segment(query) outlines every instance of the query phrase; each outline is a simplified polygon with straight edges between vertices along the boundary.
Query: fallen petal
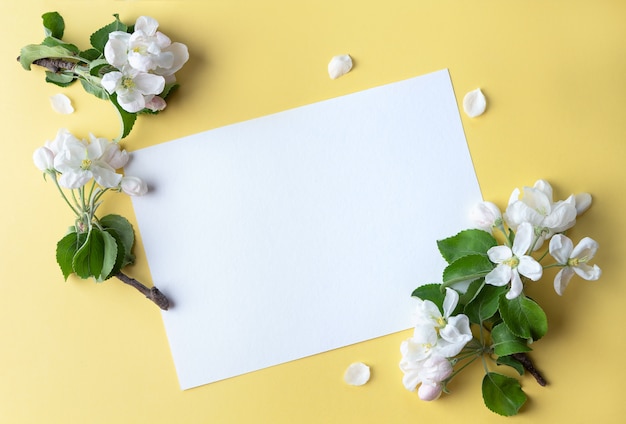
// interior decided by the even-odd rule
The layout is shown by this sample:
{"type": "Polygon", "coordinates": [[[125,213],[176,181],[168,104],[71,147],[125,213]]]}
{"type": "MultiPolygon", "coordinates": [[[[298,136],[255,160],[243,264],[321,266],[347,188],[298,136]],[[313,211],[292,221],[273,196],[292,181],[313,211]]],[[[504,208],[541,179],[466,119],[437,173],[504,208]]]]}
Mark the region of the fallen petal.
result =
{"type": "Polygon", "coordinates": [[[51,106],[55,112],[62,114],[70,114],[74,112],[74,109],[69,98],[63,94],[59,93],[50,97],[51,106]]]}
{"type": "Polygon", "coordinates": [[[347,369],[344,375],[344,380],[347,384],[355,386],[359,386],[363,385],[369,381],[370,375],[370,368],[366,365],[360,362],[356,362],[351,364],[347,369]]]}
{"type": "Polygon", "coordinates": [[[466,94],[463,100],[463,107],[466,114],[471,118],[473,118],[483,114],[486,108],[486,99],[480,88],[479,88],[466,94]]]}
{"type": "Polygon", "coordinates": [[[331,79],[335,79],[349,72],[353,66],[351,57],[348,55],[339,55],[332,58],[328,65],[328,72],[331,79]]]}

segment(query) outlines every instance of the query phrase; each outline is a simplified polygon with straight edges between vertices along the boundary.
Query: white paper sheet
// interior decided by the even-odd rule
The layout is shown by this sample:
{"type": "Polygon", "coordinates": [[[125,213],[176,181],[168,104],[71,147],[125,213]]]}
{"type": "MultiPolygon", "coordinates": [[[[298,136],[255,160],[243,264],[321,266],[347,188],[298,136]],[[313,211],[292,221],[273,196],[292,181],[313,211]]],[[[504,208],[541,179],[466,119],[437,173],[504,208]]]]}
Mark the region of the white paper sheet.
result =
{"type": "Polygon", "coordinates": [[[448,71],[442,71],[201,133],[134,152],[126,173],[146,178],[152,191],[148,195],[132,200],[155,285],[173,300],[174,307],[162,314],[181,386],[186,389],[337,348],[409,328],[413,303],[410,294],[417,285],[439,281],[444,265],[434,242],[468,227],[467,211],[481,196],[466,143],[448,71]]]}

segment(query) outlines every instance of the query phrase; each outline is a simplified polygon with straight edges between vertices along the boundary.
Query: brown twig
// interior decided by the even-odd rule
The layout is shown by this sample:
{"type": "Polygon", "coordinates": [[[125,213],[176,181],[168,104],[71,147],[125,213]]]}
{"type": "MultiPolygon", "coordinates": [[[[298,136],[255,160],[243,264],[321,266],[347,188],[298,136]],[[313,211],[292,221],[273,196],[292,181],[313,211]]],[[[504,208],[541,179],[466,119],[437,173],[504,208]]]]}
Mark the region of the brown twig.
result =
{"type": "Polygon", "coordinates": [[[155,287],[149,288],[144,285],[135,279],[130,277],[120,271],[117,275],[114,275],[123,282],[133,287],[143,294],[147,298],[153,302],[163,310],[168,310],[170,305],[169,301],[166,296],[162,293],[155,287]]]}
{"type": "Polygon", "coordinates": [[[524,353],[516,353],[512,355],[514,359],[520,362],[523,366],[536,380],[538,384],[542,386],[546,386],[547,382],[540,372],[536,369],[534,365],[529,356],[524,353]]]}
{"type": "MultiPolygon", "coordinates": [[[[54,73],[57,73],[64,70],[69,71],[73,71],[78,63],[58,58],[42,58],[33,61],[32,63],[43,67],[54,73]]],[[[20,57],[18,55],[17,60],[20,61],[20,57]]]]}

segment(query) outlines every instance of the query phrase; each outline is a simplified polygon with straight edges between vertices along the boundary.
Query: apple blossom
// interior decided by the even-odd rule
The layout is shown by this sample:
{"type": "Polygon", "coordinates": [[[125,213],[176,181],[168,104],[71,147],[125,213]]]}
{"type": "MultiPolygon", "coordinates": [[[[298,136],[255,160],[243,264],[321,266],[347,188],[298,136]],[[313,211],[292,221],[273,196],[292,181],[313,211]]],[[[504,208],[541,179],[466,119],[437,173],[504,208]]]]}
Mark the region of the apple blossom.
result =
{"type": "Polygon", "coordinates": [[[97,139],[91,143],[70,140],[65,144],[64,149],[55,156],[54,163],[54,168],[62,174],[59,180],[59,184],[64,187],[72,189],[82,187],[93,178],[101,186],[105,188],[117,187],[122,178],[121,174],[117,174],[113,168],[102,159],[106,146],[103,140],[97,139]]]}
{"type": "Polygon", "coordinates": [[[169,38],[158,30],[158,23],[155,19],[145,16],[140,16],[137,20],[132,34],[120,31],[114,31],[109,34],[109,40],[105,46],[104,52],[106,60],[111,64],[119,69],[128,65],[137,71],[148,72],[165,77],[170,83],[176,79],[172,76],[189,60],[188,48],[183,43],[172,43],[169,38]]]}
{"type": "Polygon", "coordinates": [[[129,67],[123,67],[121,72],[117,71],[109,72],[103,76],[101,83],[105,90],[110,94],[116,93],[119,105],[125,110],[131,113],[135,113],[140,111],[146,107],[146,102],[152,99],[152,96],[159,94],[163,91],[165,84],[165,79],[161,76],[139,71],[129,67]]]}
{"type": "Polygon", "coordinates": [[[595,255],[598,248],[598,243],[594,240],[588,237],[583,238],[574,248],[572,240],[562,234],[557,234],[550,239],[549,250],[550,254],[554,257],[563,268],[556,274],[554,282],[554,287],[557,294],[562,295],[573,275],[576,274],[582,278],[589,281],[596,281],[601,275],[601,269],[596,265],[591,266],[587,264],[595,255]]]}
{"type": "Polygon", "coordinates": [[[485,283],[496,286],[504,286],[510,282],[511,286],[505,297],[510,300],[515,298],[521,294],[523,287],[520,274],[536,281],[542,276],[543,270],[542,266],[533,258],[527,254],[533,241],[533,228],[530,223],[526,222],[519,225],[512,247],[503,245],[491,247],[487,252],[489,259],[497,265],[494,269],[487,274],[485,278],[485,283]]]}
{"type": "Polygon", "coordinates": [[[563,201],[553,202],[552,186],[544,180],[538,180],[533,187],[524,187],[524,196],[520,199],[520,189],[515,189],[510,198],[504,217],[507,223],[512,229],[516,230],[519,225],[524,222],[530,222],[538,231],[542,232],[543,238],[538,239],[538,243],[533,248],[539,248],[544,239],[548,239],[553,234],[565,231],[573,226],[576,221],[577,212],[575,203],[575,199],[573,195],[563,201]]]}

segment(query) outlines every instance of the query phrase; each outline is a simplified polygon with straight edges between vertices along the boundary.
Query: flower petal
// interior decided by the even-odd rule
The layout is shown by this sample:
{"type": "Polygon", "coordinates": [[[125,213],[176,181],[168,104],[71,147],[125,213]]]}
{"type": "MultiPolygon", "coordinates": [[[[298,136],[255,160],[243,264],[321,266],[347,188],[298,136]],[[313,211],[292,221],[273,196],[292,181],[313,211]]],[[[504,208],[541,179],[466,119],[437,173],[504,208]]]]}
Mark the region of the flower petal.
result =
{"type": "Polygon", "coordinates": [[[521,281],[519,274],[516,269],[512,271],[511,285],[510,290],[506,293],[506,298],[510,300],[517,298],[521,294],[523,290],[523,284],[521,281]]]}
{"type": "Polygon", "coordinates": [[[487,104],[486,99],[480,88],[474,90],[469,92],[464,96],[463,101],[463,108],[468,117],[473,118],[481,115],[485,112],[487,104]]]}
{"type": "Polygon", "coordinates": [[[137,18],[135,25],[135,31],[143,31],[146,35],[151,36],[155,35],[158,27],[158,21],[153,18],[146,16],[141,16],[137,18]]]}
{"type": "Polygon", "coordinates": [[[450,316],[456,307],[458,303],[459,299],[459,294],[454,290],[450,288],[446,287],[446,293],[443,304],[444,315],[442,316],[446,319],[450,316]]]}
{"type": "Polygon", "coordinates": [[[160,94],[163,91],[165,83],[164,79],[162,76],[145,73],[139,73],[132,79],[135,84],[135,89],[145,95],[155,94],[154,95],[160,94]]]}
{"type": "Polygon", "coordinates": [[[350,365],[345,372],[344,376],[344,380],[347,384],[355,386],[359,386],[363,385],[369,381],[370,375],[370,368],[362,362],[357,362],[350,365]]]}
{"type": "Polygon", "coordinates": [[[492,262],[496,263],[500,263],[513,257],[513,253],[508,246],[500,245],[502,246],[495,246],[490,248],[487,252],[488,257],[492,262]]]}
{"type": "Polygon", "coordinates": [[[591,266],[586,264],[582,264],[573,268],[574,272],[579,276],[584,279],[588,281],[594,281],[599,279],[601,275],[601,269],[596,265],[591,266]]]}
{"type": "Polygon", "coordinates": [[[575,195],[575,207],[577,212],[577,216],[582,214],[591,206],[592,200],[592,196],[588,193],[580,193],[575,195]]]}
{"type": "Polygon", "coordinates": [[[515,256],[520,257],[526,254],[530,247],[534,237],[534,230],[532,225],[528,222],[524,222],[519,225],[511,250],[515,256]]]}
{"type": "Polygon", "coordinates": [[[583,258],[587,261],[593,258],[595,255],[599,246],[596,241],[588,237],[584,237],[576,246],[572,251],[570,257],[574,258],[583,259],[583,258]]]}
{"type": "Polygon", "coordinates": [[[50,97],[51,105],[54,111],[60,114],[70,114],[74,112],[74,109],[69,98],[65,94],[59,93],[50,97]]]}
{"type": "Polygon", "coordinates": [[[549,247],[549,251],[550,255],[556,259],[559,264],[563,265],[567,264],[572,252],[573,248],[573,242],[567,237],[561,234],[555,234],[550,240],[549,247]]]}
{"type": "Polygon", "coordinates": [[[535,259],[530,256],[523,256],[519,258],[519,263],[517,269],[519,273],[525,276],[534,281],[538,280],[542,277],[543,271],[542,265],[538,263],[535,259]]]}
{"type": "Polygon", "coordinates": [[[485,276],[485,283],[495,286],[503,286],[509,283],[511,279],[512,274],[512,270],[510,266],[502,264],[500,264],[485,276]]]}
{"type": "Polygon", "coordinates": [[[554,284],[554,288],[557,294],[562,296],[563,293],[570,281],[572,276],[574,275],[574,271],[569,267],[565,267],[557,273],[555,277],[554,284]]]}
{"type": "Polygon", "coordinates": [[[334,56],[331,60],[328,65],[328,74],[331,79],[336,79],[343,75],[347,73],[351,70],[353,65],[351,57],[346,54],[344,55],[340,55],[334,56]]]}

